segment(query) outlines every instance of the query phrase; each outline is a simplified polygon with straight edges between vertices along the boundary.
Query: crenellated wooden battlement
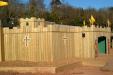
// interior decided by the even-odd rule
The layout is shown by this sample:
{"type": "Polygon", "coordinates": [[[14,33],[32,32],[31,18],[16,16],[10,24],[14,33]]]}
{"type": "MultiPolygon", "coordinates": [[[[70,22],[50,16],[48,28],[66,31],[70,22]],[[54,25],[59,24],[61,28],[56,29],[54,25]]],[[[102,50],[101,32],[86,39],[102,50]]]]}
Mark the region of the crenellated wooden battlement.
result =
{"type": "Polygon", "coordinates": [[[3,28],[5,34],[6,33],[20,33],[35,32],[40,32],[44,31],[42,32],[49,31],[53,31],[56,32],[54,31],[67,32],[111,32],[111,31],[110,27],[101,27],[100,25],[100,27],[93,25],[89,26],[91,27],[85,26],[81,27],[79,26],[74,26],[64,25],[56,24],[53,22],[48,22],[43,19],[39,18],[38,19],[34,17],[30,18],[24,18],[26,19],[22,18],[20,20],[20,26],[18,27],[14,27],[11,29],[7,28],[3,28]]]}

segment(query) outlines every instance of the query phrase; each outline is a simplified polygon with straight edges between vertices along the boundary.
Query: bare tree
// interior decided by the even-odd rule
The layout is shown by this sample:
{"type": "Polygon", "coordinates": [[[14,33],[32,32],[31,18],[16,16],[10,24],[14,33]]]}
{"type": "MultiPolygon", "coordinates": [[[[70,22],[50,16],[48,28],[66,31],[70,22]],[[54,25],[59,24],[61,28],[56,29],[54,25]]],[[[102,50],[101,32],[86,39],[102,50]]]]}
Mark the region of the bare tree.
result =
{"type": "Polygon", "coordinates": [[[44,9],[44,0],[29,0],[29,7],[28,5],[29,9],[29,14],[30,16],[34,16],[38,17],[40,12],[42,12],[44,9]]]}

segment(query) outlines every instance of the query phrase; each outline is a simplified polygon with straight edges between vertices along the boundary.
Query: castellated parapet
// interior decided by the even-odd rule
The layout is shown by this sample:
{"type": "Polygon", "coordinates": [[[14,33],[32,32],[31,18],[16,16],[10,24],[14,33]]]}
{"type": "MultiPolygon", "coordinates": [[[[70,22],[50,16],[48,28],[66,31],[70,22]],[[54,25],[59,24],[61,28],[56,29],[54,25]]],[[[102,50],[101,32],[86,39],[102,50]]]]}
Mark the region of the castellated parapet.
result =
{"type": "Polygon", "coordinates": [[[93,25],[89,26],[91,27],[85,26],[82,27],[78,26],[74,26],[64,25],[56,24],[53,22],[48,22],[43,19],[39,18],[38,19],[34,17],[30,17],[32,18],[20,18],[20,26],[18,27],[14,27],[11,29],[8,28],[4,28],[4,32],[7,33],[18,33],[29,32],[33,32],[48,31],[59,31],[74,32],[86,32],[90,31],[103,32],[111,32],[111,31],[110,27],[101,27],[100,25],[100,27],[93,25]]]}

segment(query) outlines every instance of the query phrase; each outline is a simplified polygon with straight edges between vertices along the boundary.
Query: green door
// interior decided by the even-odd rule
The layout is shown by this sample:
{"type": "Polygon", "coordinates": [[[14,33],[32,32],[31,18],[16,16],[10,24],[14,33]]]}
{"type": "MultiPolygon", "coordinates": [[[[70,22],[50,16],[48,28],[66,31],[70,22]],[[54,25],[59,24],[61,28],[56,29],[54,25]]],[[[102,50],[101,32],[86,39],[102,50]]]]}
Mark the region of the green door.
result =
{"type": "Polygon", "coordinates": [[[104,37],[99,37],[98,40],[98,45],[99,53],[101,54],[105,54],[106,52],[106,38],[104,37]]]}

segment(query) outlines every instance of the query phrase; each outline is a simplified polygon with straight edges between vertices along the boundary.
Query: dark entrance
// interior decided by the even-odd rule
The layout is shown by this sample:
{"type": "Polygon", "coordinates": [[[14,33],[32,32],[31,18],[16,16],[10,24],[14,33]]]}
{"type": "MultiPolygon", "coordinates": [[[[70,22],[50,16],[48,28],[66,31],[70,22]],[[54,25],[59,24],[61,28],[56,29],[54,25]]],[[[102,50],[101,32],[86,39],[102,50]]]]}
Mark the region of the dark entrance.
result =
{"type": "Polygon", "coordinates": [[[99,37],[98,40],[98,45],[99,53],[102,54],[106,54],[106,37],[102,36],[103,37],[99,37]]]}

